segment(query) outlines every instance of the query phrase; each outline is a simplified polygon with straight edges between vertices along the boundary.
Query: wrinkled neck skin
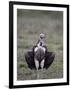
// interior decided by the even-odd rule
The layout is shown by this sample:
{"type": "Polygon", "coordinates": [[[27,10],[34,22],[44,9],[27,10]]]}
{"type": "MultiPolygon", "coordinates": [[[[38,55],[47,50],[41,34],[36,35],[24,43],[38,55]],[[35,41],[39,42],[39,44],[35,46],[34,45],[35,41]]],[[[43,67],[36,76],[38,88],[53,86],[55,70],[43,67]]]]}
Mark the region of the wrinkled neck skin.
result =
{"type": "Polygon", "coordinates": [[[42,39],[40,38],[37,44],[37,46],[45,46],[45,41],[43,37],[42,39]]]}

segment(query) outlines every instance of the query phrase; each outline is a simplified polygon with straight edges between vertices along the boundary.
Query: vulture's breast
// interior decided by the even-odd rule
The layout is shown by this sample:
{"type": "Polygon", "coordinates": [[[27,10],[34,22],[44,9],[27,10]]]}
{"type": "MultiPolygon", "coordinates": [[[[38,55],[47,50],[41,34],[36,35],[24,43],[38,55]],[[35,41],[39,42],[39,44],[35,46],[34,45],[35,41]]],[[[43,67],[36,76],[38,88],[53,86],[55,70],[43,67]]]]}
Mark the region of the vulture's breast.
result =
{"type": "Polygon", "coordinates": [[[45,48],[40,46],[41,47],[36,47],[34,50],[34,58],[39,61],[42,61],[45,57],[45,48]]]}

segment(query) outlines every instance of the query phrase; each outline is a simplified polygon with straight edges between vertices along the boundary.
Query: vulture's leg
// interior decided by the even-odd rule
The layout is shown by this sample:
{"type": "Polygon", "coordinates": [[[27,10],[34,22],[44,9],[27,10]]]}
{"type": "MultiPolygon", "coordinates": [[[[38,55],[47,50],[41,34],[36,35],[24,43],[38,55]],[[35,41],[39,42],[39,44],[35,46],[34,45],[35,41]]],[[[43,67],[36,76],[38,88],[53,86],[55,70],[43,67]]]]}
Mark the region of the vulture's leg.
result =
{"type": "Polygon", "coordinates": [[[35,59],[35,66],[37,71],[38,71],[39,65],[39,61],[35,59]]]}
{"type": "Polygon", "coordinates": [[[45,60],[44,59],[40,62],[41,72],[42,77],[43,79],[43,74],[44,70],[43,72],[44,67],[44,64],[45,60]]]}
{"type": "Polygon", "coordinates": [[[43,59],[40,64],[41,68],[42,72],[43,71],[44,63],[45,60],[43,59]]]}
{"type": "Polygon", "coordinates": [[[34,58],[35,62],[35,66],[37,71],[36,73],[37,75],[37,79],[39,79],[39,71],[38,73],[39,65],[39,61],[35,59],[34,58]]]}

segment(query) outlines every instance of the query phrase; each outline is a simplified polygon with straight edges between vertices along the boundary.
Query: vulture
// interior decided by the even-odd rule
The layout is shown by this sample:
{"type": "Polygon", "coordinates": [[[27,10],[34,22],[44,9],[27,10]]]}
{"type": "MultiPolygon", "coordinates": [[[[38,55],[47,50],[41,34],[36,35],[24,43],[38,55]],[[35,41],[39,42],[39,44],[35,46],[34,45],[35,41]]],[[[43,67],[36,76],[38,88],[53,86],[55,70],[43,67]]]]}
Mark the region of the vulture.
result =
{"type": "Polygon", "coordinates": [[[36,69],[37,70],[46,68],[44,69],[48,69],[49,67],[52,63],[54,61],[55,55],[53,52],[49,52],[44,42],[44,34],[40,34],[40,40],[38,40],[38,43],[34,46],[33,46],[32,50],[31,50],[27,52],[26,51],[25,58],[25,59],[29,68],[32,69],[36,69]]]}

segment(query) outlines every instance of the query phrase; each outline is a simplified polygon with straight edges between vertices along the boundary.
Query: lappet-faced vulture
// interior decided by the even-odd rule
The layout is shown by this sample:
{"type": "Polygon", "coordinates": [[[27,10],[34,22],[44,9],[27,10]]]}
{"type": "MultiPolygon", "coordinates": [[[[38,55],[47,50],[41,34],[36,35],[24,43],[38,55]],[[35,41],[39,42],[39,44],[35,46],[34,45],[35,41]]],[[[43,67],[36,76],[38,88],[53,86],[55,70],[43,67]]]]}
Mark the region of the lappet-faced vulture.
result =
{"type": "Polygon", "coordinates": [[[44,69],[42,68],[48,69],[48,68],[52,63],[54,61],[55,55],[53,52],[49,52],[46,46],[42,43],[42,38],[40,42],[39,40],[39,42],[36,46],[35,45],[31,51],[29,51],[25,54],[25,58],[29,68],[32,69],[38,69],[36,70],[40,69],[44,69]]]}

